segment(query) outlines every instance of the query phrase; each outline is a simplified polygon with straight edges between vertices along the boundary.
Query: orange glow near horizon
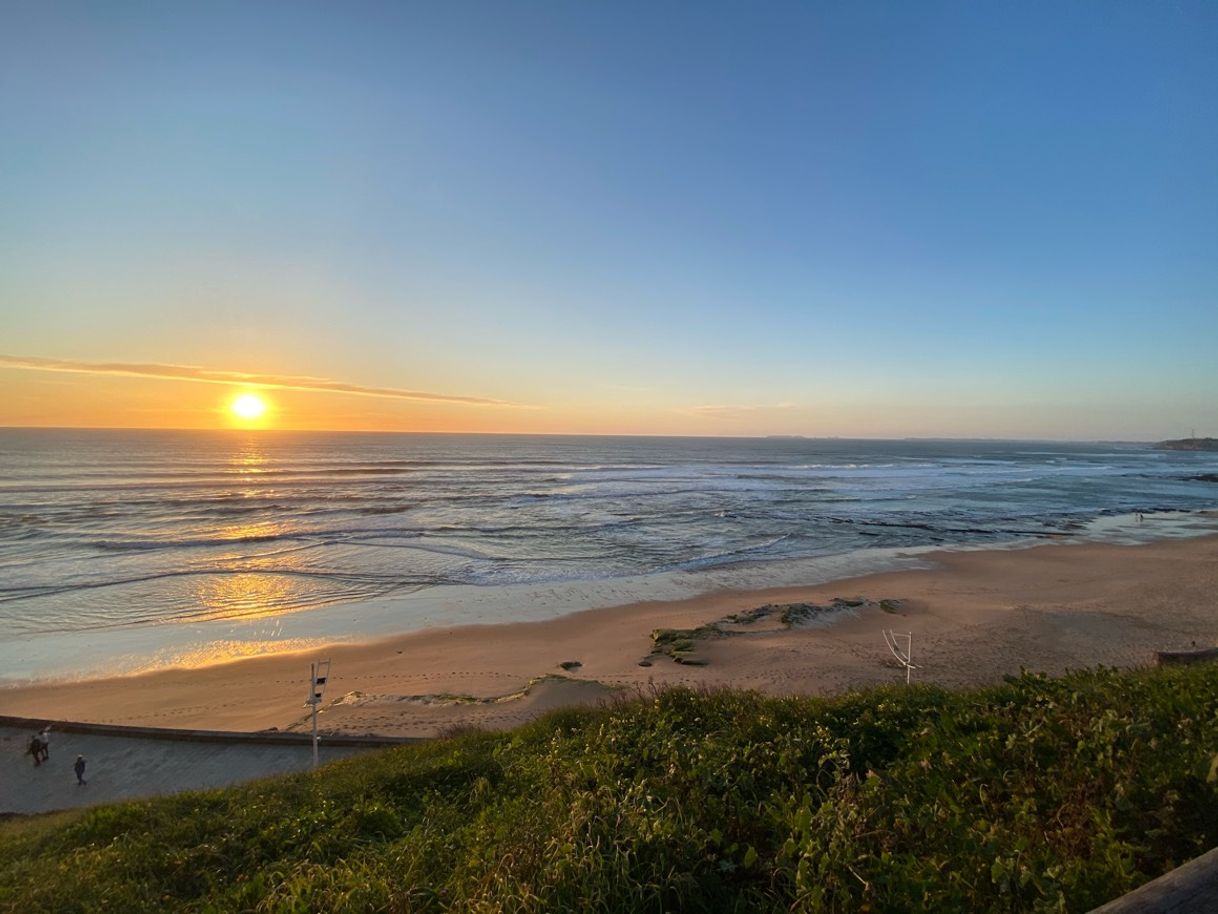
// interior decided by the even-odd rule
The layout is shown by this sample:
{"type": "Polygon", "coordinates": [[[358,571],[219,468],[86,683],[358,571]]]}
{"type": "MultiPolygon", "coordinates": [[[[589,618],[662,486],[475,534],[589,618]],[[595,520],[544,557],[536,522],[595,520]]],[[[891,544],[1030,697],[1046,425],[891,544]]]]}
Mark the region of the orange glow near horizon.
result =
{"type": "MultiPolygon", "coordinates": [[[[1077,406],[1048,407],[1038,403],[1003,402],[998,393],[979,384],[966,398],[960,394],[949,404],[947,390],[912,387],[900,399],[882,400],[876,392],[825,387],[816,401],[735,406],[732,401],[698,399],[699,391],[641,388],[502,388],[490,383],[468,385],[474,392],[494,394],[525,406],[375,396],[341,390],[278,387],[252,382],[188,382],[180,378],[135,376],[127,373],[44,371],[0,366],[0,426],[142,429],[190,429],[247,432],[295,431],[633,435],[756,435],[789,434],[847,437],[1003,437],[1056,439],[1113,438],[1136,440],[1169,437],[1171,413],[1158,436],[1125,416],[1126,410],[1089,402],[1087,417],[1080,417],[1077,406]],[[231,409],[235,399],[248,393],[257,396],[267,407],[260,418],[244,419],[231,409]]],[[[440,380],[435,389],[463,389],[463,385],[440,380]]]]}

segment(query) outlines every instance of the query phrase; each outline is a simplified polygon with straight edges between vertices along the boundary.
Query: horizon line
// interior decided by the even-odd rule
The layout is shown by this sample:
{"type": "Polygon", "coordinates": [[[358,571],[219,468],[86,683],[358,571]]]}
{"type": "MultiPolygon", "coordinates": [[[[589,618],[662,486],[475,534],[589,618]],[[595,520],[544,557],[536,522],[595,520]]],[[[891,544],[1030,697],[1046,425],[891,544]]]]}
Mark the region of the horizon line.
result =
{"type": "Polygon", "coordinates": [[[704,434],[673,435],[608,432],[516,432],[498,431],[346,429],[227,427],[204,428],[198,427],[0,425],[0,431],[175,432],[238,434],[275,434],[284,433],[341,435],[354,434],[407,435],[453,435],[507,437],[560,437],[694,439],[841,441],[981,441],[1043,443],[1074,443],[1153,444],[1163,441],[1189,439],[1155,438],[1138,439],[1120,438],[1062,438],[1036,437],[912,435],[900,436],[807,435],[794,434],[718,435],[704,434]]]}

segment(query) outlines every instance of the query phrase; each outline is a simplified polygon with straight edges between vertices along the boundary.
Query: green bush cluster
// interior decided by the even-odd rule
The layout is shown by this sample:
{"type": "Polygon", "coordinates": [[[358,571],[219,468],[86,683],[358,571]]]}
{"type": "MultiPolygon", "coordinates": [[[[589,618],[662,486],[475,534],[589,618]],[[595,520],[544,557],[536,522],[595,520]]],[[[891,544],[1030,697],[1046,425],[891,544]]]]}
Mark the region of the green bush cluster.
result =
{"type": "Polygon", "coordinates": [[[596,710],[563,711],[508,734],[475,733],[332,764],[318,772],[220,790],[0,824],[0,909],[19,911],[254,911],[669,912],[673,911],[942,912],[1085,911],[1218,844],[1218,667],[1125,672],[1103,669],[1053,679],[1029,674],[981,691],[951,692],[929,687],[884,689],[832,699],[768,698],[749,692],[666,691],[596,710]]]}

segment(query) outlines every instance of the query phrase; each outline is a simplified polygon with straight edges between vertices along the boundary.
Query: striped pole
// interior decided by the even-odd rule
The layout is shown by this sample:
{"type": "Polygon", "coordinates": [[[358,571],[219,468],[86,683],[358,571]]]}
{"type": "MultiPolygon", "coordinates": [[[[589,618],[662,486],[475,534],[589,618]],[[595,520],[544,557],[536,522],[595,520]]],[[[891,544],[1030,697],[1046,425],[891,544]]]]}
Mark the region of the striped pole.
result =
{"type": "Polygon", "coordinates": [[[317,716],[325,686],[329,677],[330,660],[326,659],[311,664],[311,684],[308,702],[311,706],[313,767],[317,768],[319,764],[319,741],[317,716]]]}

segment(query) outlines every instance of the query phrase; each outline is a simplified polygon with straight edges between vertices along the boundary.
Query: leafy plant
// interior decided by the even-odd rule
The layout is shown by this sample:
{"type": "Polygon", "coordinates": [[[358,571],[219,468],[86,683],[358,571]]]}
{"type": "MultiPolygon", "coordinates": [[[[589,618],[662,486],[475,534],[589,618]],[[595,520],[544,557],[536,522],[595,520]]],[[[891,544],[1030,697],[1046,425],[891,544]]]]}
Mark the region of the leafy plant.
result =
{"type": "Polygon", "coordinates": [[[669,690],[598,709],[561,711],[507,734],[471,733],[340,762],[310,774],[271,779],[240,787],[0,823],[0,909],[27,911],[562,911],[1033,912],[1086,911],[1218,844],[1218,667],[1188,667],[1151,671],[1092,670],[1057,679],[1027,674],[988,689],[954,692],[928,687],[882,689],[830,699],[768,698],[750,692],[669,690]]]}

